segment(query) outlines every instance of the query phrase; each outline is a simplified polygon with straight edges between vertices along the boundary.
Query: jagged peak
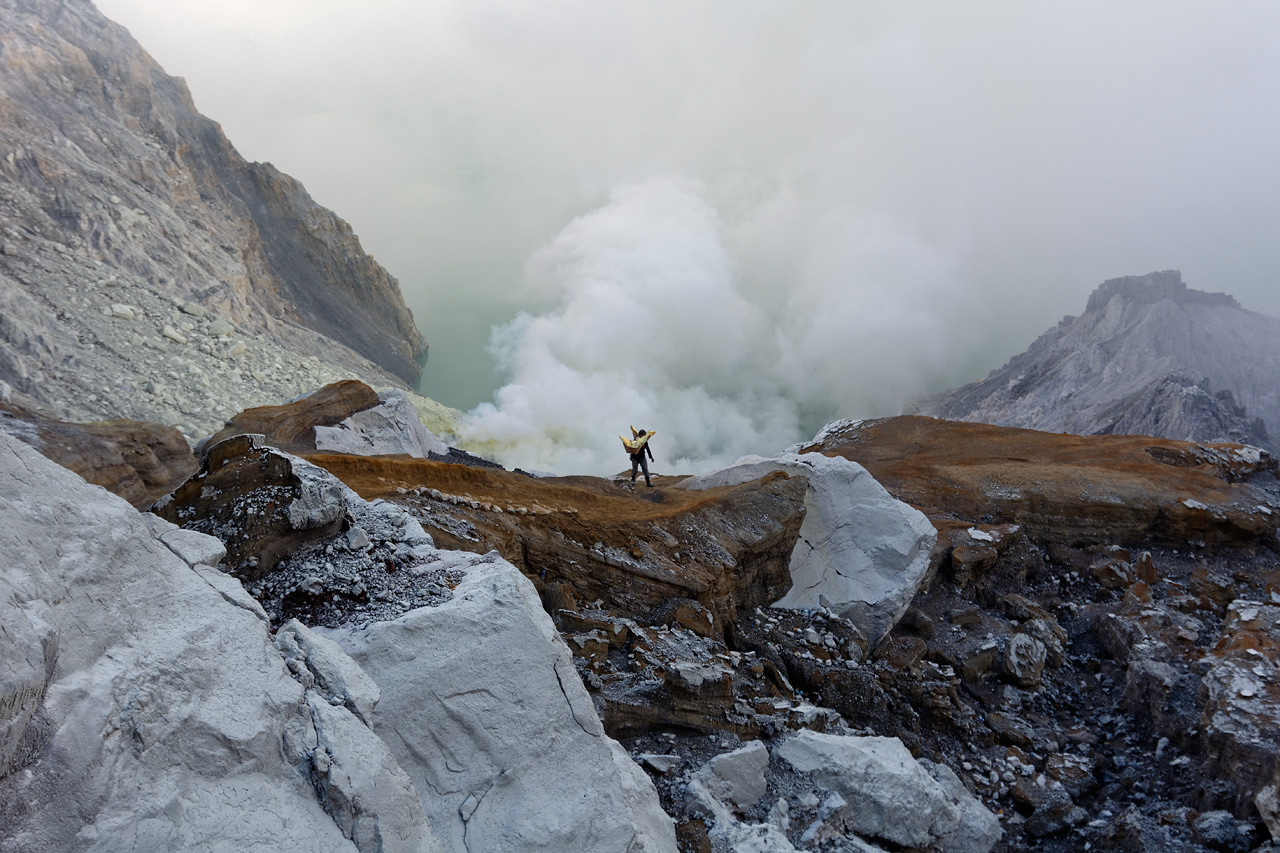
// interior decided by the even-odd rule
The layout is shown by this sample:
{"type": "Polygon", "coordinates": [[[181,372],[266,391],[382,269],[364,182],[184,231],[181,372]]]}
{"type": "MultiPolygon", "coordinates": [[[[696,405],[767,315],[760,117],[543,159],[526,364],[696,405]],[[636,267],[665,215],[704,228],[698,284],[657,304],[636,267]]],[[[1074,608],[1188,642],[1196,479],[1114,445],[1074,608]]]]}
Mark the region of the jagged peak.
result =
{"type": "Polygon", "coordinates": [[[1140,276],[1128,276],[1107,280],[1092,293],[1087,301],[1086,314],[1103,310],[1113,297],[1118,296],[1142,303],[1150,304],[1168,299],[1181,304],[1197,303],[1202,304],[1217,304],[1240,307],[1239,303],[1229,294],[1219,292],[1215,293],[1189,289],[1178,270],[1164,270],[1140,276]]]}

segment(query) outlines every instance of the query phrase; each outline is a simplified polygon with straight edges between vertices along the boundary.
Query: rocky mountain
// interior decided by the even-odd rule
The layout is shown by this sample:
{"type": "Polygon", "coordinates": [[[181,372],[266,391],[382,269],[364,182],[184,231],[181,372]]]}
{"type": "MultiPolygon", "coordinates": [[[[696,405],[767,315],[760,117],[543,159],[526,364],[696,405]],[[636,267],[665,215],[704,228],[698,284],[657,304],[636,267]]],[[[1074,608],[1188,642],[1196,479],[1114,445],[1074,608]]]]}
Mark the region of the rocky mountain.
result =
{"type": "Polygon", "coordinates": [[[1094,290],[1081,317],[1068,317],[986,379],[908,405],[907,413],[1082,435],[1122,434],[1149,435],[1196,441],[1238,441],[1268,448],[1280,425],[1280,320],[1243,309],[1231,296],[1189,289],[1175,270],[1109,280],[1094,290]]]}
{"type": "Polygon", "coordinates": [[[267,164],[245,162],[214,122],[198,113],[183,82],[166,74],[123,29],[104,18],[87,0],[0,0],[0,377],[24,403],[44,406],[65,420],[129,417],[179,426],[190,438],[210,434],[226,417],[249,406],[286,399],[345,376],[358,376],[381,386],[415,382],[425,347],[393,277],[364,252],[348,224],[312,201],[301,184],[267,164]]]}

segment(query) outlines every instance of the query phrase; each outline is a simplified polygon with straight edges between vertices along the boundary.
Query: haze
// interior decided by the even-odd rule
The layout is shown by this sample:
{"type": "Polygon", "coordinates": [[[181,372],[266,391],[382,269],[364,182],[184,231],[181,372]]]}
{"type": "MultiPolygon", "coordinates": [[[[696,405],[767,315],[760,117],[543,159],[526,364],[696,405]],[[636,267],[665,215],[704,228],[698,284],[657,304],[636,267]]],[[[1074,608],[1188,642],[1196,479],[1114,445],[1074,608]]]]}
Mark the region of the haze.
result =
{"type": "Polygon", "coordinates": [[[617,471],[626,461],[614,436],[631,424],[657,429],[658,471],[701,471],[747,452],[774,453],[833,418],[895,414],[910,397],[980,378],[1064,316],[1082,311],[1088,293],[1103,279],[1176,267],[1193,288],[1231,292],[1249,309],[1280,316],[1280,168],[1277,164],[1280,5],[1272,3],[784,3],[410,2],[406,0],[100,0],[170,72],[186,78],[197,102],[248,159],[271,161],[352,224],[367,249],[396,276],[432,348],[421,391],[450,405],[472,410],[467,439],[519,467],[590,473],[617,471]]]}

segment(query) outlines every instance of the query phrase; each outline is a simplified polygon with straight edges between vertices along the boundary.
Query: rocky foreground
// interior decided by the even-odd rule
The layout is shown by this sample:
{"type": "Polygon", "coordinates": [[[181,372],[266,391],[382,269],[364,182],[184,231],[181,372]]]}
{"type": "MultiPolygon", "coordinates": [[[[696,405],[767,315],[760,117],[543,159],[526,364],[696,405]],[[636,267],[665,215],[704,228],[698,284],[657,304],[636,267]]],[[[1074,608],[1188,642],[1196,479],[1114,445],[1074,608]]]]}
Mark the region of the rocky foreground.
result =
{"type": "Polygon", "coordinates": [[[3,546],[21,568],[0,577],[7,646],[0,732],[0,850],[151,848],[501,850],[1269,850],[1280,827],[1280,560],[1275,551],[1280,499],[1274,459],[1253,447],[1122,436],[1078,437],[918,418],[832,424],[809,446],[697,478],[657,476],[653,490],[591,477],[536,478],[428,447],[391,398],[348,383],[290,405],[245,412],[202,448],[195,473],[143,515],[2,435],[3,546]]]}

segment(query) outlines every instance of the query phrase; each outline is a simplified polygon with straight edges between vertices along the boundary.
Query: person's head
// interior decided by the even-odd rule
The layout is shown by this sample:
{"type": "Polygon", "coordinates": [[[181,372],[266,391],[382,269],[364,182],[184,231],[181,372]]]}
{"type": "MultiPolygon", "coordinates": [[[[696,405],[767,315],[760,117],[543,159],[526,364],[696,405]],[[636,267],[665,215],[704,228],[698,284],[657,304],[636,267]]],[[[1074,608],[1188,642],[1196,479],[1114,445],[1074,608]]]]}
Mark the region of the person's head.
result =
{"type": "Polygon", "coordinates": [[[638,432],[638,436],[643,436],[647,434],[646,430],[642,429],[638,432]]]}

